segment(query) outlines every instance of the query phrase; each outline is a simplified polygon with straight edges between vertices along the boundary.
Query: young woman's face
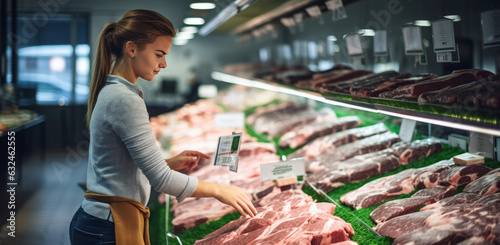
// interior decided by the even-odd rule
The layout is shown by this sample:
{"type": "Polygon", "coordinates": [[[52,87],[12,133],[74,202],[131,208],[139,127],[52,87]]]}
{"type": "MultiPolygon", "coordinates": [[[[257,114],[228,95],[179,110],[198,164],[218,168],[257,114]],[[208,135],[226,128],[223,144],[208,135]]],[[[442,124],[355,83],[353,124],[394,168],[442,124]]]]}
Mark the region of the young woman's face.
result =
{"type": "Polygon", "coordinates": [[[153,43],[147,44],[141,49],[136,52],[135,56],[132,60],[132,68],[136,76],[136,77],[140,77],[148,81],[152,81],[162,68],[167,68],[165,57],[169,52],[172,45],[172,37],[168,36],[159,36],[153,43]]]}

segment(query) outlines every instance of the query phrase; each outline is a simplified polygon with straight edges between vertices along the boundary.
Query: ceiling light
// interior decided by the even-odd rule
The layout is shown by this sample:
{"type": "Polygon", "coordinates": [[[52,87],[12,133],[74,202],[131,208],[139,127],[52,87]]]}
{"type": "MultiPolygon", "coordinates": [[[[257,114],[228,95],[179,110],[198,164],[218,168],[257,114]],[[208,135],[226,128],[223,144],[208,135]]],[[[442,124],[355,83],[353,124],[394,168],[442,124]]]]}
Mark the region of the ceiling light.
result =
{"type": "Polygon", "coordinates": [[[195,36],[194,35],[193,33],[184,32],[180,32],[176,35],[175,39],[191,39],[195,36]]]}
{"type": "Polygon", "coordinates": [[[453,22],[457,22],[461,21],[461,17],[458,15],[447,15],[443,17],[449,19],[453,20],[453,22]]]}
{"type": "Polygon", "coordinates": [[[359,29],[358,31],[358,35],[359,34],[363,36],[375,36],[375,31],[371,29],[359,29]]]}
{"type": "Polygon", "coordinates": [[[176,45],[180,46],[181,45],[185,45],[187,44],[189,40],[187,39],[174,39],[173,44],[176,45]]]}
{"type": "Polygon", "coordinates": [[[195,17],[188,17],[190,18],[185,18],[183,22],[185,23],[183,24],[190,25],[203,25],[205,22],[203,18],[195,17]]]}
{"type": "Polygon", "coordinates": [[[190,33],[196,33],[198,32],[198,28],[193,26],[188,26],[181,28],[181,32],[190,33]]]}
{"type": "Polygon", "coordinates": [[[336,36],[332,35],[331,35],[327,37],[327,40],[332,41],[337,41],[337,40],[336,36]]]}
{"type": "Polygon", "coordinates": [[[428,20],[416,20],[412,23],[417,26],[426,27],[431,26],[431,22],[428,20]]]}
{"type": "Polygon", "coordinates": [[[198,3],[191,3],[190,6],[191,9],[204,10],[214,9],[216,5],[214,3],[204,2],[200,2],[198,3]]]}

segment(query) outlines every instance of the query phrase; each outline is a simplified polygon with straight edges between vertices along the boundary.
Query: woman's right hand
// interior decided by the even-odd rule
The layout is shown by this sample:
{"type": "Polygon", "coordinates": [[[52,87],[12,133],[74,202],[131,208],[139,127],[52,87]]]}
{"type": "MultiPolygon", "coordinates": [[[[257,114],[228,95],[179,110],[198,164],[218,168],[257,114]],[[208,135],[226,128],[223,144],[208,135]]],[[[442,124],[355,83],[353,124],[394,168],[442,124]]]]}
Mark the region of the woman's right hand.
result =
{"type": "Polygon", "coordinates": [[[257,214],[257,211],[253,205],[251,201],[251,196],[240,188],[233,186],[227,186],[209,182],[205,182],[199,181],[196,191],[193,193],[192,197],[213,197],[223,203],[230,205],[236,209],[242,216],[250,215],[252,217],[257,214]]]}

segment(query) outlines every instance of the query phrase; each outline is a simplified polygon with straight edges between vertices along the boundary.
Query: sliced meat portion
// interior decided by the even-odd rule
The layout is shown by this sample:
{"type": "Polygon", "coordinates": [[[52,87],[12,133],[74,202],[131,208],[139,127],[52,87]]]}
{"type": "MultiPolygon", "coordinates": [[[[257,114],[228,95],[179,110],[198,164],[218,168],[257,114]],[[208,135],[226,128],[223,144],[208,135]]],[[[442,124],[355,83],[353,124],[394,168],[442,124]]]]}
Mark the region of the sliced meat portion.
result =
{"type": "Polygon", "coordinates": [[[321,88],[328,84],[328,85],[333,84],[344,81],[352,80],[353,79],[365,77],[368,74],[373,74],[373,72],[366,70],[339,70],[330,76],[316,79],[313,78],[310,88],[315,90],[320,91],[320,87],[321,88]]]}
{"type": "Polygon", "coordinates": [[[500,168],[496,169],[494,169],[475,181],[469,184],[464,188],[463,192],[474,193],[475,193],[481,196],[484,196],[499,192],[500,190],[500,168]]]}
{"type": "Polygon", "coordinates": [[[255,110],[255,112],[247,116],[246,119],[247,124],[252,125],[254,125],[259,117],[273,117],[273,114],[276,114],[280,112],[278,111],[287,111],[302,110],[304,106],[299,104],[295,102],[285,102],[278,104],[274,104],[263,107],[260,107],[255,110]]]}
{"type": "Polygon", "coordinates": [[[346,117],[342,117],[335,120],[330,121],[326,121],[314,123],[298,127],[286,133],[280,138],[279,142],[279,146],[283,148],[288,147],[292,148],[296,148],[317,138],[326,135],[334,133],[348,129],[355,128],[361,125],[361,120],[356,116],[348,116],[346,117]]]}
{"type": "Polygon", "coordinates": [[[335,114],[330,108],[326,108],[316,111],[310,107],[309,109],[302,111],[294,113],[288,114],[283,114],[281,118],[278,119],[278,121],[271,121],[263,128],[255,129],[260,133],[266,133],[273,138],[278,136],[295,128],[312,123],[316,123],[332,121],[337,118],[335,114]]]}
{"type": "Polygon", "coordinates": [[[360,128],[355,128],[342,131],[318,138],[312,141],[301,148],[297,151],[289,155],[288,158],[292,158],[305,157],[306,161],[312,159],[319,155],[324,151],[328,149],[332,148],[365,138],[378,134],[384,133],[390,130],[382,123],[379,123],[374,125],[360,128]]]}
{"type": "Polygon", "coordinates": [[[439,175],[439,185],[451,185],[458,186],[470,183],[486,174],[493,169],[480,164],[474,164],[476,165],[460,166],[455,166],[444,171],[439,175]]]}
{"type": "Polygon", "coordinates": [[[332,92],[349,94],[349,89],[354,86],[359,86],[366,83],[370,83],[372,81],[388,80],[392,77],[398,76],[400,74],[392,70],[380,73],[373,73],[347,80],[334,83],[326,83],[320,88],[320,92],[325,93],[330,93],[332,92]]]}
{"type": "MultiPolygon", "coordinates": [[[[420,103],[430,103],[448,105],[458,105],[459,99],[463,94],[467,94],[471,92],[480,91],[484,87],[490,87],[494,88],[496,86],[492,82],[500,80],[500,75],[495,75],[481,79],[451,88],[442,91],[436,92],[434,91],[423,93],[419,96],[418,101],[420,103]]],[[[482,95],[486,94],[483,91],[481,94],[482,95]]]]}
{"type": "Polygon", "coordinates": [[[482,78],[493,75],[493,73],[486,71],[483,70],[479,71],[467,71],[455,73],[438,77],[428,80],[423,81],[413,84],[409,85],[401,86],[395,89],[393,93],[395,95],[391,98],[418,98],[422,93],[432,91],[439,90],[448,87],[450,88],[475,81],[482,78]]]}
{"type": "Polygon", "coordinates": [[[425,226],[425,220],[435,212],[432,209],[427,211],[422,211],[399,216],[389,220],[386,222],[378,224],[375,228],[376,232],[381,235],[396,238],[402,235],[416,230],[425,226]]]}
{"type": "MultiPolygon", "coordinates": [[[[385,92],[391,91],[395,89],[400,86],[412,84],[437,77],[437,75],[431,74],[427,74],[425,75],[418,75],[416,76],[403,79],[396,79],[388,81],[385,81],[372,91],[370,92],[370,96],[373,97],[380,97],[378,96],[385,92]]],[[[387,97],[391,98],[395,95],[389,96],[391,95],[387,96],[387,97]]],[[[385,97],[386,96],[379,96],[381,97],[385,97]]]]}
{"type": "Polygon", "coordinates": [[[422,211],[434,209],[444,207],[451,206],[459,204],[471,204],[475,202],[481,198],[482,197],[478,195],[479,194],[462,192],[453,196],[448,197],[438,201],[438,202],[431,204],[425,206],[420,209],[422,211]]]}
{"type": "Polygon", "coordinates": [[[372,96],[372,91],[373,91],[377,88],[383,83],[389,81],[405,79],[412,77],[412,75],[408,73],[401,74],[395,73],[387,73],[382,76],[377,77],[372,79],[368,79],[361,83],[354,86],[350,87],[349,91],[351,95],[356,96],[364,97],[368,97],[372,96]]]}
{"type": "Polygon", "coordinates": [[[411,143],[400,155],[400,160],[403,166],[410,162],[421,158],[426,157],[431,155],[442,151],[442,144],[437,140],[428,138],[430,139],[416,140],[411,143]]]}
{"type": "Polygon", "coordinates": [[[408,169],[396,174],[374,180],[357,189],[342,195],[340,199],[341,202],[356,209],[366,208],[394,198],[399,196],[402,194],[408,194],[415,190],[414,181],[417,176],[424,175],[444,169],[454,165],[453,160],[444,160],[422,168],[416,169],[408,169]]]}
{"type": "Polygon", "coordinates": [[[318,156],[314,159],[306,162],[306,171],[310,172],[314,172],[323,170],[328,168],[329,165],[336,164],[341,161],[354,157],[354,156],[377,151],[382,150],[388,148],[393,144],[401,140],[397,134],[390,132],[385,133],[376,135],[366,138],[347,144],[341,146],[336,148],[332,148],[327,150],[323,152],[318,156]]]}
{"type": "Polygon", "coordinates": [[[456,187],[452,186],[445,187],[445,186],[430,187],[432,188],[423,189],[415,193],[412,197],[408,198],[401,199],[389,201],[378,207],[369,215],[377,224],[379,224],[395,217],[403,215],[408,213],[412,213],[418,211],[421,206],[424,205],[433,203],[446,197],[452,196],[455,193],[456,187]]]}

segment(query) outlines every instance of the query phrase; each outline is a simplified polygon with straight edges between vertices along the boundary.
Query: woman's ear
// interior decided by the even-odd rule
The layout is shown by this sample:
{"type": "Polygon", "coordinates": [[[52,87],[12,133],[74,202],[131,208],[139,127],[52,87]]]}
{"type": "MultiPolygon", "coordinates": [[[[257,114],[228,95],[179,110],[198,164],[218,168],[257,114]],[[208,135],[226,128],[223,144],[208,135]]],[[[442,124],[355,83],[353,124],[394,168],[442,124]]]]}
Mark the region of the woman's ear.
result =
{"type": "Polygon", "coordinates": [[[125,45],[125,52],[128,56],[132,58],[135,57],[137,51],[137,47],[135,43],[132,41],[127,41],[125,45]]]}

